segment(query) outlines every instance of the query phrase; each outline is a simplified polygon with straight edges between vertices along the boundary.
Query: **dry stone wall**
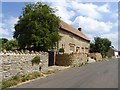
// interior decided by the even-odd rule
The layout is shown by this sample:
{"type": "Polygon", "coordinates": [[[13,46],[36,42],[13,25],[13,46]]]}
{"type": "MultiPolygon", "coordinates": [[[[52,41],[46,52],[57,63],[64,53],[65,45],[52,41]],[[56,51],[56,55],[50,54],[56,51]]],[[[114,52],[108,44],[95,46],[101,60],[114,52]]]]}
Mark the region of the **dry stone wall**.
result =
{"type": "Polygon", "coordinates": [[[1,66],[0,70],[0,74],[3,80],[6,79],[8,79],[12,77],[12,76],[19,75],[24,75],[29,74],[35,72],[47,72],[48,68],[48,53],[44,52],[40,52],[32,53],[34,52],[30,53],[17,53],[17,54],[13,52],[9,53],[11,52],[7,53],[9,52],[3,53],[1,51],[0,56],[0,66],[1,66]],[[40,56],[41,64],[36,65],[38,64],[35,64],[33,66],[31,60],[36,56],[38,56],[36,55],[40,56]],[[41,70],[40,68],[41,66],[41,70]]]}
{"type": "Polygon", "coordinates": [[[86,63],[87,61],[87,57],[88,55],[87,54],[75,53],[73,54],[57,54],[56,57],[56,62],[55,60],[56,65],[65,66],[74,65],[83,64],[81,63],[86,63]]]}
{"type": "Polygon", "coordinates": [[[95,60],[97,61],[101,61],[102,59],[102,55],[99,53],[89,53],[89,57],[90,57],[95,60]]]}

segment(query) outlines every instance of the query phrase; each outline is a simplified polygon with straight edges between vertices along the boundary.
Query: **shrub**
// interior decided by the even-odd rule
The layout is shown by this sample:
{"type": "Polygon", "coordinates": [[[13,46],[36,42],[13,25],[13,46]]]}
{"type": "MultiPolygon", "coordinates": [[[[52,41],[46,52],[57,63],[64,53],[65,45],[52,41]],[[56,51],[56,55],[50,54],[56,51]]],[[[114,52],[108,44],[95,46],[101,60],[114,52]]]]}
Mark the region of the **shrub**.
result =
{"type": "Polygon", "coordinates": [[[31,62],[32,62],[32,66],[34,64],[39,64],[40,62],[40,56],[37,56],[33,58],[31,62]]]}
{"type": "Polygon", "coordinates": [[[22,82],[24,82],[30,80],[30,76],[28,75],[24,75],[22,78],[22,82]]]}
{"type": "Polygon", "coordinates": [[[20,80],[20,76],[16,76],[18,75],[14,76],[13,75],[12,80],[20,80]]]}
{"type": "Polygon", "coordinates": [[[60,53],[64,53],[64,48],[60,48],[59,51],[60,53]]]}

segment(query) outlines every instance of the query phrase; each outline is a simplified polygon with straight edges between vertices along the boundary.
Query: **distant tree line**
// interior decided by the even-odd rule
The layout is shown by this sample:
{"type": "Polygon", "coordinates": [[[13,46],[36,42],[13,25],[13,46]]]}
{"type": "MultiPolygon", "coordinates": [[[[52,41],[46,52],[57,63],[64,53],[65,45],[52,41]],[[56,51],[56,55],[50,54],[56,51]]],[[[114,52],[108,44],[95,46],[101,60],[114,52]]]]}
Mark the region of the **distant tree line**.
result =
{"type": "Polygon", "coordinates": [[[4,49],[8,51],[11,50],[17,49],[19,46],[18,45],[18,41],[16,40],[9,40],[6,38],[0,38],[0,50],[4,50],[4,49]]]}

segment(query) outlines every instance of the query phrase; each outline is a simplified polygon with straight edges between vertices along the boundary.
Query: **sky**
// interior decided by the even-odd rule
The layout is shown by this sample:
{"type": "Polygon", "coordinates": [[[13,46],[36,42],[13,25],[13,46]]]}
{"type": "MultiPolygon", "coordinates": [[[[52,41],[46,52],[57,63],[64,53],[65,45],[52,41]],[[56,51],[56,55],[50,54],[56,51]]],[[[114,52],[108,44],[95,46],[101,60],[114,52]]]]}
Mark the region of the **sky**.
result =
{"type": "MultiPolygon", "coordinates": [[[[118,48],[118,2],[80,2],[77,0],[72,0],[68,2],[67,0],[62,0],[62,2],[44,2],[44,4],[46,4],[53,8],[56,8],[57,10],[57,12],[55,14],[61,18],[64,21],[70,25],[77,29],[77,28],[81,27],[82,28],[82,32],[92,41],[94,40],[94,37],[98,36],[104,38],[108,38],[111,42],[112,40],[112,44],[117,50],[118,48]]],[[[2,37],[10,39],[13,39],[14,26],[17,22],[19,20],[18,18],[21,14],[22,16],[22,10],[25,6],[26,2],[2,2],[1,4],[0,2],[0,7],[2,7],[2,11],[0,14],[0,19],[2,19],[2,22],[0,22],[0,38],[2,37]]],[[[37,1],[33,2],[36,3],[37,1]]]]}

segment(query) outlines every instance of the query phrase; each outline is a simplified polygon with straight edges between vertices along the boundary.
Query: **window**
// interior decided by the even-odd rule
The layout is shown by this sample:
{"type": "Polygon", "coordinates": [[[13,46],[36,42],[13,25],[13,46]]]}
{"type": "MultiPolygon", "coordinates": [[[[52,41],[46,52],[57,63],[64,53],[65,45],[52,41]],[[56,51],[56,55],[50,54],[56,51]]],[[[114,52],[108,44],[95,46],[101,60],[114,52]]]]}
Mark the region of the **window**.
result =
{"type": "Polygon", "coordinates": [[[65,44],[62,44],[62,48],[65,48],[65,44]]]}
{"type": "Polygon", "coordinates": [[[88,48],[86,46],[85,50],[87,54],[88,52],[88,48]]]}
{"type": "Polygon", "coordinates": [[[79,51],[80,47],[76,47],[76,52],[79,53],[79,51]]]}
{"type": "Polygon", "coordinates": [[[70,44],[70,51],[74,52],[74,50],[75,44],[71,44],[70,42],[69,46],[70,44]]]}
{"type": "Polygon", "coordinates": [[[62,47],[63,49],[63,45],[62,43],[62,47]]]}
{"type": "Polygon", "coordinates": [[[84,54],[84,47],[82,47],[82,51],[84,54]]]}
{"type": "Polygon", "coordinates": [[[70,46],[70,50],[73,51],[74,51],[74,46],[70,46]]]}

